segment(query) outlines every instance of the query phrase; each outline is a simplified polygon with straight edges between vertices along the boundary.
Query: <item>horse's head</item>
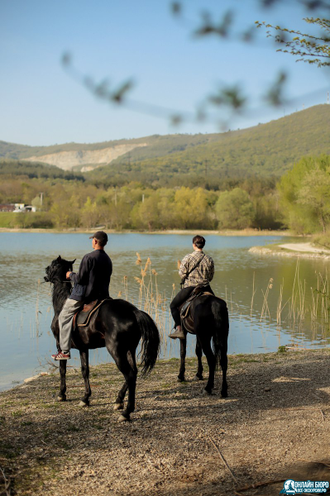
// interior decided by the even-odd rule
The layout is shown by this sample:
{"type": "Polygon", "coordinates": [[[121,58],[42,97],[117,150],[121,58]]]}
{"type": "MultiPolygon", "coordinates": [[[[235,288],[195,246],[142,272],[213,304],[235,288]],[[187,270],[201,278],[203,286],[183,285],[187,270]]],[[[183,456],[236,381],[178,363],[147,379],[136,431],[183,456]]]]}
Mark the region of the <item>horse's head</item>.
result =
{"type": "Polygon", "coordinates": [[[57,280],[62,282],[66,280],[66,273],[73,270],[73,265],[76,260],[70,261],[66,261],[68,260],[62,259],[60,255],[57,259],[53,260],[49,266],[45,268],[46,274],[44,281],[53,283],[57,280]]]}

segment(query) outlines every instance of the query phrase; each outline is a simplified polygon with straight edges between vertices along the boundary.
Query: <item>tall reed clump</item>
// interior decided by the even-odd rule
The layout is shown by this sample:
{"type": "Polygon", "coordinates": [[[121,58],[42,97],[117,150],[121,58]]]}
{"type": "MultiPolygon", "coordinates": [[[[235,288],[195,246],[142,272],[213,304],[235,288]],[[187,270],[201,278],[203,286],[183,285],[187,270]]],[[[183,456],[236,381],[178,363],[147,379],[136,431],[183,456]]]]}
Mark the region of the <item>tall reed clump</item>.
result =
{"type": "MultiPolygon", "coordinates": [[[[263,297],[259,320],[262,321],[266,319],[270,321],[276,320],[277,325],[280,327],[285,323],[295,329],[300,330],[303,325],[309,325],[313,332],[314,337],[316,332],[321,332],[322,337],[325,337],[329,327],[329,315],[330,289],[327,273],[324,277],[320,272],[315,272],[316,279],[314,286],[310,287],[310,294],[307,290],[307,284],[300,274],[300,266],[298,259],[291,288],[286,288],[284,278],[279,287],[279,294],[276,307],[276,315],[272,315],[272,308],[269,302],[270,291],[273,287],[274,279],[270,278],[265,291],[261,290],[263,297]],[[284,295],[289,293],[289,297],[284,302],[284,295]]],[[[254,301],[256,292],[255,285],[255,277],[254,275],[250,312],[250,316],[252,317],[254,301]]]]}
{"type": "Polygon", "coordinates": [[[172,292],[171,299],[167,299],[165,292],[160,292],[158,285],[158,273],[152,266],[151,259],[148,257],[144,265],[139,253],[136,253],[137,258],[136,265],[140,266],[140,276],[134,278],[138,285],[139,290],[138,301],[138,306],[150,315],[156,323],[160,332],[162,343],[166,343],[167,339],[166,338],[170,330],[170,325],[171,319],[169,306],[175,292],[175,284],[172,285],[172,292]]]}

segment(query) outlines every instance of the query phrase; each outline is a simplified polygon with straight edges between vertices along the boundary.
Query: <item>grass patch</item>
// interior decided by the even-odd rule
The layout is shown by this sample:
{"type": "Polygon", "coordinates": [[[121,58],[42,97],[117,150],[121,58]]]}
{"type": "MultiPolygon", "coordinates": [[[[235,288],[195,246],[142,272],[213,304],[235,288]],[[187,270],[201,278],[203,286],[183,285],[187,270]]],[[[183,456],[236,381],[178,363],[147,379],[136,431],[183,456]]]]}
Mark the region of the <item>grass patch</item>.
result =
{"type": "Polygon", "coordinates": [[[67,431],[72,432],[78,432],[82,429],[74,425],[72,425],[67,427],[67,431]]]}
{"type": "Polygon", "coordinates": [[[18,417],[23,416],[24,412],[21,410],[16,410],[18,411],[14,411],[10,414],[14,417],[18,417]]]}
{"type": "Polygon", "coordinates": [[[168,389],[173,387],[173,384],[171,383],[164,383],[160,386],[164,389],[168,389]]]}

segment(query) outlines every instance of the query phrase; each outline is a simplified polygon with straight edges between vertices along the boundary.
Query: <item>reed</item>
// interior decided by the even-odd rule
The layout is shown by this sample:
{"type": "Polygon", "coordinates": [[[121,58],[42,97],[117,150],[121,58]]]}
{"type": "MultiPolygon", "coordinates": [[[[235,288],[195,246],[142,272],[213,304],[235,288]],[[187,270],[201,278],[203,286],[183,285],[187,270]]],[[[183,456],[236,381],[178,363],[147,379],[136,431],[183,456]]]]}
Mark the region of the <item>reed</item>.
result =
{"type": "Polygon", "coordinates": [[[261,289],[263,296],[263,302],[260,316],[260,320],[261,322],[266,314],[271,318],[271,314],[269,309],[268,300],[269,292],[273,287],[273,278],[270,278],[265,292],[262,290],[261,289]]]}
{"type": "MultiPolygon", "coordinates": [[[[251,299],[249,313],[251,319],[256,319],[266,325],[266,335],[268,324],[270,329],[272,324],[276,323],[276,328],[280,339],[281,329],[290,327],[298,332],[307,327],[311,329],[315,338],[321,333],[324,338],[329,328],[329,312],[330,290],[328,277],[316,272],[315,283],[308,293],[306,281],[301,277],[299,260],[296,265],[292,283],[287,283],[283,278],[278,287],[278,295],[276,296],[275,284],[278,282],[271,276],[268,281],[266,289],[257,289],[255,272],[253,275],[251,299]],[[277,298],[277,304],[271,303],[270,298],[277,298]],[[260,291],[262,297],[260,303],[260,291]]],[[[136,264],[139,268],[139,272],[134,278],[138,288],[137,296],[132,299],[133,303],[151,315],[160,330],[163,352],[167,355],[173,344],[167,337],[172,327],[172,318],[170,310],[170,303],[178,289],[173,283],[172,292],[169,298],[164,291],[159,291],[158,274],[149,257],[144,263],[139,253],[136,253],[136,264]]],[[[224,292],[224,298],[227,303],[230,315],[238,315],[241,320],[246,318],[242,313],[242,308],[235,300],[235,294],[225,285],[224,292]]],[[[123,289],[118,296],[129,298],[128,279],[125,275],[123,282],[123,289]]]]}
{"type": "MultiPolygon", "coordinates": [[[[152,260],[148,257],[143,267],[143,263],[140,254],[136,253],[137,258],[136,265],[141,267],[139,276],[133,277],[138,285],[138,306],[150,315],[156,323],[159,329],[162,343],[165,344],[167,340],[166,337],[170,330],[170,322],[171,322],[169,306],[170,300],[167,299],[165,292],[161,293],[159,290],[158,279],[158,273],[152,266],[152,260]]],[[[172,298],[175,290],[175,285],[172,286],[172,298]]]]}
{"type": "Polygon", "coordinates": [[[250,316],[251,318],[253,314],[253,310],[254,298],[256,293],[255,284],[255,271],[253,274],[252,292],[252,293],[250,309],[250,316]]]}
{"type": "Polygon", "coordinates": [[[279,291],[276,308],[276,316],[272,315],[272,311],[274,307],[269,304],[270,291],[272,290],[274,281],[272,277],[269,279],[266,290],[261,289],[262,299],[260,312],[256,307],[255,298],[258,292],[255,282],[255,274],[252,283],[252,293],[250,309],[250,317],[257,317],[259,321],[268,321],[269,323],[276,321],[279,331],[283,325],[289,326],[294,330],[300,331],[305,326],[309,326],[313,332],[313,337],[316,338],[316,333],[321,333],[322,338],[325,338],[329,329],[329,316],[330,286],[328,276],[320,273],[315,273],[316,278],[314,286],[310,288],[310,293],[307,293],[307,284],[300,274],[299,260],[296,265],[294,277],[291,287],[285,285],[284,278],[279,286],[279,291]],[[288,299],[284,302],[284,293],[289,293],[288,299]]]}

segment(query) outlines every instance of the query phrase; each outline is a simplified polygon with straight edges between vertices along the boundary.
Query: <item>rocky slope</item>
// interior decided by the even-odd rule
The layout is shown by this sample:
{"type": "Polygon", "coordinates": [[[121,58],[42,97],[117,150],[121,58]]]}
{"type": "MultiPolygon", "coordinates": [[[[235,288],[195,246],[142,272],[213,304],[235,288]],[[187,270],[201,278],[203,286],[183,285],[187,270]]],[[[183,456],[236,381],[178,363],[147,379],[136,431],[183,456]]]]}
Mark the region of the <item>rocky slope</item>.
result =
{"type": "Polygon", "coordinates": [[[129,152],[138,147],[143,147],[148,145],[145,142],[140,144],[124,144],[102,149],[96,150],[65,151],[39,156],[31,156],[23,160],[32,162],[36,161],[45,163],[50,165],[54,165],[64,170],[79,170],[82,172],[86,172],[94,169],[102,165],[108,164],[117,158],[129,152]]]}

